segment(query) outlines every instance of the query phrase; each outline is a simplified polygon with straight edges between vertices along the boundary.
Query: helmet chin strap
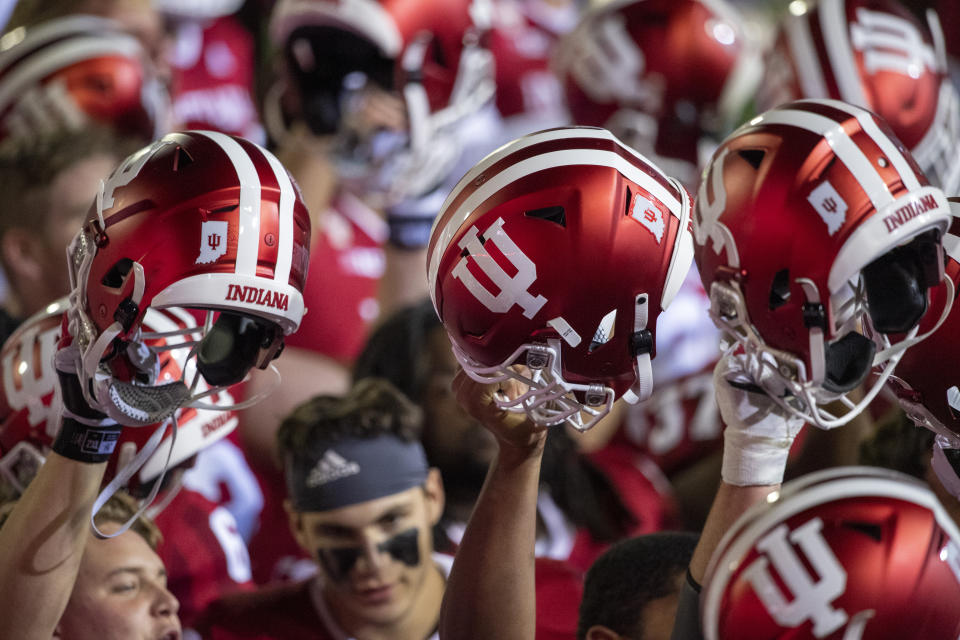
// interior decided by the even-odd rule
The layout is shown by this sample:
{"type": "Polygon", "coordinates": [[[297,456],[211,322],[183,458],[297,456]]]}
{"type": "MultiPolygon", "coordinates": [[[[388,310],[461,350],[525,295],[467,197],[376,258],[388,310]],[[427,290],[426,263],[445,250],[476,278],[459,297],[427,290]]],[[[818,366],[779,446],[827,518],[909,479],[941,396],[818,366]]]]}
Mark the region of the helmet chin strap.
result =
{"type": "Polygon", "coordinates": [[[554,426],[565,422],[578,431],[585,431],[591,428],[612,409],[615,393],[610,387],[599,384],[589,385],[569,383],[563,379],[560,361],[560,340],[551,338],[546,345],[536,344],[523,344],[500,365],[488,367],[479,364],[463,351],[451,340],[454,355],[469,377],[484,384],[494,384],[513,378],[529,389],[519,397],[511,399],[501,395],[495,398],[495,403],[502,409],[513,412],[525,412],[534,423],[541,426],[554,426]],[[571,394],[577,390],[596,400],[595,404],[588,405],[580,402],[571,394]],[[532,373],[528,376],[516,371],[510,364],[523,360],[532,373]]]}
{"type": "MultiPolygon", "coordinates": [[[[904,340],[892,345],[884,335],[874,338],[884,348],[874,356],[873,367],[885,365],[874,380],[871,388],[860,401],[855,403],[844,392],[831,399],[842,403],[849,410],[839,418],[820,406],[824,401],[821,387],[826,371],[823,327],[813,322],[808,328],[810,335],[811,367],[809,374],[803,360],[784,352],[768,347],[745,320],[746,310],[739,288],[735,282],[727,283],[714,282],[710,291],[711,303],[710,314],[717,324],[743,348],[744,352],[738,356],[745,359],[744,366],[777,404],[790,413],[822,429],[829,430],[849,423],[878,395],[907,348],[928,337],[945,321],[954,300],[954,288],[951,279],[944,277],[948,291],[945,307],[934,327],[918,337],[919,327],[914,327],[904,340]]],[[[809,304],[819,304],[819,295],[815,285],[800,279],[809,304]]]]}
{"type": "Polygon", "coordinates": [[[155,482],[148,497],[142,502],[140,508],[115,532],[111,534],[104,534],[95,523],[95,517],[100,510],[115,493],[126,486],[131,477],[139,470],[154,453],[161,444],[168,423],[165,421],[159,425],[151,436],[134,458],[118,470],[117,474],[101,491],[94,503],[90,518],[91,527],[95,536],[101,539],[107,539],[116,537],[127,531],[140,516],[148,509],[155,499],[159,491],[169,467],[170,459],[177,439],[178,425],[174,415],[171,419],[172,432],[170,445],[162,472],[155,482]]]}
{"type": "Polygon", "coordinates": [[[634,323],[631,344],[635,359],[634,365],[636,378],[635,384],[623,394],[624,400],[630,404],[636,404],[647,400],[653,392],[653,378],[650,352],[653,346],[652,335],[647,329],[648,319],[649,295],[642,293],[635,297],[635,306],[634,323]]]}

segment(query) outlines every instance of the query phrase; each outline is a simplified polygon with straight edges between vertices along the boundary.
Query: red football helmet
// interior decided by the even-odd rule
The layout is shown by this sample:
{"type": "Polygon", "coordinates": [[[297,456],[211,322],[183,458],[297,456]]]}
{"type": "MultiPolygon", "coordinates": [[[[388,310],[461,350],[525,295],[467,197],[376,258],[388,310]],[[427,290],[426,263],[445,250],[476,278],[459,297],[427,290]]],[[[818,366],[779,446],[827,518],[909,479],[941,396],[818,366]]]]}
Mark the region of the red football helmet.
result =
{"type": "Polygon", "coordinates": [[[297,187],[275,156],[250,141],[213,132],[190,131],[170,134],[128,157],[102,185],[85,225],[69,247],[69,264],[72,289],[68,331],[80,353],[78,367],[86,400],[123,424],[150,424],[165,416],[124,411],[112,414],[124,388],[131,393],[153,383],[152,376],[126,387],[114,386],[136,377],[136,349],[141,341],[140,322],[147,308],[183,307],[210,310],[204,337],[196,349],[198,372],[216,388],[238,382],[253,364],[264,369],[279,353],[285,335],[296,331],[304,311],[302,292],[309,261],[310,219],[297,187]],[[208,327],[214,311],[220,312],[215,325],[208,327]],[[97,381],[90,396],[89,380],[97,381]]]}
{"type": "Polygon", "coordinates": [[[567,421],[580,430],[591,427],[622,394],[629,400],[646,399],[652,388],[650,360],[655,354],[655,329],[658,316],[670,303],[684,279],[692,258],[692,243],[688,229],[690,200],[684,188],[604,129],[562,128],[533,133],[502,147],[475,166],[453,189],[435,222],[428,249],[428,284],[433,303],[452,341],[459,362],[474,379],[489,382],[515,377],[531,387],[518,401],[501,405],[526,413],[543,425],[567,421]],[[523,364],[532,372],[522,376],[513,366],[523,364]]]}
{"type": "Polygon", "coordinates": [[[927,11],[927,25],[922,25],[898,0],[823,0],[814,7],[802,2],[791,4],[768,64],[757,105],[762,110],[799,98],[834,98],[869,109],[886,119],[893,131],[911,152],[929,179],[950,195],[960,191],[960,103],[956,90],[949,78],[942,30],[934,10],[927,11]]]}
{"type": "Polygon", "coordinates": [[[738,124],[746,103],[751,99],[762,70],[758,50],[745,40],[737,13],[722,0],[616,0],[596,4],[583,15],[577,28],[560,41],[555,60],[573,120],[578,124],[605,127],[691,188],[695,187],[701,163],[719,139],[738,124]]]}
{"type": "Polygon", "coordinates": [[[489,0],[281,0],[273,12],[270,30],[272,41],[284,54],[288,86],[278,85],[266,101],[265,122],[274,139],[286,136],[279,105],[280,94],[297,106],[290,108],[317,135],[334,135],[333,154],[343,178],[361,193],[380,196],[385,204],[430,192],[444,180],[461,151],[457,131],[464,121],[494,99],[493,58],[480,38],[489,26],[489,0]],[[364,131],[344,116],[356,111],[357,101],[368,86],[399,93],[406,105],[406,132],[364,131]]]}
{"type": "Polygon", "coordinates": [[[882,120],[867,111],[838,101],[811,100],[788,103],[754,118],[727,138],[716,151],[701,182],[693,218],[698,270],[711,299],[711,314],[718,326],[743,347],[744,368],[785,410],[825,429],[839,426],[851,420],[877,393],[906,348],[919,340],[917,324],[927,309],[927,289],[944,278],[941,239],[950,221],[949,207],[941,190],[928,184],[919,168],[882,120]],[[846,394],[860,384],[874,364],[888,363],[862,402],[854,404],[846,394]],[[839,398],[850,410],[837,418],[820,406],[839,398]],[[892,346],[889,336],[907,336],[892,346]]]}
{"type": "Polygon", "coordinates": [[[920,638],[928,640],[955,640],[960,632],[960,530],[928,486],[899,472],[867,467],[841,467],[814,473],[785,485],[779,495],[775,494],[743,515],[723,538],[708,566],[701,602],[701,622],[706,640],[852,640],[897,640],[920,638]]]}
{"type": "MultiPolygon", "coordinates": [[[[960,449],[960,377],[954,364],[960,360],[960,307],[952,305],[942,326],[926,340],[910,349],[902,358],[889,382],[905,412],[916,424],[927,428],[945,439],[945,445],[960,449]]],[[[950,205],[955,214],[951,230],[944,238],[944,248],[947,255],[944,284],[931,292],[931,317],[953,299],[955,291],[960,284],[960,199],[951,199],[950,205]]],[[[921,325],[921,331],[929,330],[934,320],[926,320],[921,325]]]]}
{"type": "MultiPolygon", "coordinates": [[[[61,317],[69,305],[65,297],[26,321],[7,341],[0,352],[3,381],[0,415],[0,480],[7,482],[6,493],[21,494],[51,447],[59,427],[62,407],[59,382],[52,362],[61,335],[61,317]]],[[[119,438],[116,455],[108,462],[104,483],[111,481],[123,467],[147,446],[150,439],[163,438],[124,485],[133,494],[143,498],[147,486],[165,470],[184,463],[201,450],[229,434],[237,426],[237,418],[229,408],[234,401],[228,392],[220,390],[209,398],[211,408],[183,408],[176,412],[177,435],[171,452],[172,421],[168,419],[162,436],[154,436],[160,425],[124,429],[119,438]]],[[[147,309],[143,323],[144,345],[156,356],[157,378],[161,383],[190,378],[183,366],[189,365],[188,350],[199,338],[200,329],[192,315],[182,309],[170,308],[165,310],[147,309]]],[[[208,391],[202,379],[198,384],[198,392],[208,391]]]]}
{"type": "Polygon", "coordinates": [[[30,137],[39,131],[56,130],[59,126],[77,130],[90,121],[109,125],[125,133],[152,140],[166,131],[170,115],[169,98],[148,56],[136,38],[124,32],[122,26],[110,20],[89,16],[72,16],[50,21],[24,31],[20,28],[3,36],[7,46],[0,51],[0,140],[9,137],[30,137]]]}

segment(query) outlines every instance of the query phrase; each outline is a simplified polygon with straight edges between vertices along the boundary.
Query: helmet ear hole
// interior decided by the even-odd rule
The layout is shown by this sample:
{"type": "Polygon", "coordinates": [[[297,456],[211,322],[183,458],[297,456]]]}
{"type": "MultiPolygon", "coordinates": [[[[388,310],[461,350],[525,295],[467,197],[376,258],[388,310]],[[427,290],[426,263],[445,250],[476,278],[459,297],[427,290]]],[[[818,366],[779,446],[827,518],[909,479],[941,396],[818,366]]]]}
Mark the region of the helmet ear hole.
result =
{"type": "Polygon", "coordinates": [[[856,521],[845,521],[840,523],[842,527],[863,533],[878,543],[882,541],[883,533],[881,526],[875,523],[856,521]]]}
{"type": "Polygon", "coordinates": [[[738,155],[755,169],[759,169],[760,166],[766,154],[766,151],[762,149],[742,149],[738,151],[738,155]]]}
{"type": "Polygon", "coordinates": [[[566,216],[564,207],[560,206],[550,206],[523,212],[525,216],[545,220],[559,225],[566,228],[566,216]]]}
{"type": "Polygon", "coordinates": [[[776,309],[787,303],[790,297],[790,281],[788,269],[782,269],[775,274],[770,291],[769,308],[772,310],[776,309]]]}
{"type": "Polygon", "coordinates": [[[115,263],[107,272],[101,280],[101,284],[106,287],[117,289],[121,288],[127,275],[128,275],[133,265],[133,260],[129,258],[122,258],[115,263]]]}
{"type": "Polygon", "coordinates": [[[190,155],[182,146],[178,146],[174,155],[173,170],[177,172],[194,163],[194,160],[190,155]]]}

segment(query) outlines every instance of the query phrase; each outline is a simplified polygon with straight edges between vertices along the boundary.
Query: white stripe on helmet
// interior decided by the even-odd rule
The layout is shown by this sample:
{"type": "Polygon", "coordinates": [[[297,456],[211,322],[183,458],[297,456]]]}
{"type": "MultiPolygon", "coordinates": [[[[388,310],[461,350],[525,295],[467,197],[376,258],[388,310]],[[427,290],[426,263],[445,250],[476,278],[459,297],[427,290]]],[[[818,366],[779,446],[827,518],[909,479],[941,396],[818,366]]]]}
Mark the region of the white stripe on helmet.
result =
{"type": "Polygon", "coordinates": [[[820,24],[834,77],[843,100],[858,105],[867,105],[868,101],[864,94],[859,75],[855,66],[855,60],[849,38],[848,23],[845,11],[845,0],[825,0],[820,6],[820,24]]]}
{"type": "MultiPolygon", "coordinates": [[[[576,138],[586,138],[611,140],[644,162],[664,180],[668,181],[668,176],[645,157],[630,147],[624,144],[606,129],[586,127],[567,127],[538,132],[527,135],[506,144],[491,152],[464,175],[450,192],[440,209],[441,212],[446,210],[454,199],[462,192],[466,185],[473,182],[484,172],[501,160],[513,153],[537,144],[559,140],[568,140],[576,138]]],[[[434,227],[438,224],[441,216],[437,216],[434,221],[434,227]]]]}
{"type": "MultiPolygon", "coordinates": [[[[591,138],[612,140],[646,164],[667,182],[669,177],[655,164],[629,146],[624,144],[606,129],[586,127],[567,127],[533,133],[503,145],[486,156],[465,174],[447,196],[443,204],[440,208],[441,212],[446,211],[454,199],[460,195],[466,185],[474,181],[485,171],[504,158],[515,152],[541,143],[575,138],[591,138]]],[[[442,215],[438,215],[434,220],[431,236],[434,233],[442,215]]]]}
{"type": "MultiPolygon", "coordinates": [[[[779,124],[797,127],[810,131],[825,138],[837,157],[854,176],[869,198],[874,208],[879,209],[895,200],[885,182],[861,149],[844,130],[841,122],[822,115],[797,109],[774,109],[753,120],[750,124],[779,124]]],[[[825,103],[825,101],[806,101],[810,103],[825,103]]]]}
{"type": "Polygon", "coordinates": [[[822,69],[812,37],[808,13],[802,16],[790,16],[785,23],[785,32],[790,52],[794,61],[794,67],[799,79],[803,96],[810,98],[825,98],[829,96],[822,69]]]}
{"type": "Polygon", "coordinates": [[[870,113],[862,109],[837,100],[823,100],[818,102],[855,116],[864,131],[880,148],[886,158],[898,172],[904,185],[908,190],[913,191],[920,188],[919,180],[907,160],[890,137],[881,131],[876,121],[870,113]]]}
{"type": "MultiPolygon", "coordinates": [[[[449,219],[436,242],[429,263],[428,275],[431,297],[435,296],[435,284],[440,261],[445,250],[464,221],[486,200],[505,187],[526,176],[552,168],[583,165],[612,167],[643,188],[665,205],[678,220],[682,220],[684,215],[680,201],[666,188],[624,157],[612,151],[589,149],[567,149],[548,152],[525,159],[490,177],[467,198],[449,219]]],[[[480,166],[488,166],[492,163],[484,161],[480,166]]],[[[451,195],[457,195],[460,189],[455,189],[451,195]]],[[[556,137],[571,137],[568,129],[566,135],[556,137]]],[[[587,130],[595,133],[602,130],[587,130]]],[[[604,137],[595,135],[589,137],[604,137]]]]}
{"type": "Polygon", "coordinates": [[[0,110],[18,99],[29,86],[38,82],[48,75],[67,66],[89,59],[111,55],[120,55],[128,58],[141,59],[142,49],[138,41],[131,36],[119,34],[90,34],[89,36],[73,38],[54,45],[33,56],[28,57],[8,74],[4,76],[0,85],[0,110]]]}
{"type": "Polygon", "coordinates": [[[238,240],[235,273],[241,275],[255,276],[258,258],[260,227],[261,183],[255,166],[249,155],[238,142],[229,136],[221,133],[209,131],[196,131],[195,133],[208,137],[221,147],[232,163],[240,183],[240,194],[238,211],[239,225],[237,231],[238,240]]]}
{"type": "Polygon", "coordinates": [[[290,178],[286,170],[277,158],[270,152],[258,147],[263,153],[270,165],[280,189],[277,249],[277,261],[275,269],[274,280],[286,284],[289,280],[293,251],[293,240],[294,230],[293,213],[296,200],[296,193],[290,178]]]}
{"type": "MultiPolygon", "coordinates": [[[[30,28],[23,38],[17,41],[13,41],[7,48],[0,50],[0,69],[21,57],[28,51],[34,51],[49,43],[66,37],[105,32],[123,33],[123,26],[116,21],[95,16],[79,15],[52,20],[30,28]]],[[[4,38],[4,44],[8,44],[4,38]]]]}

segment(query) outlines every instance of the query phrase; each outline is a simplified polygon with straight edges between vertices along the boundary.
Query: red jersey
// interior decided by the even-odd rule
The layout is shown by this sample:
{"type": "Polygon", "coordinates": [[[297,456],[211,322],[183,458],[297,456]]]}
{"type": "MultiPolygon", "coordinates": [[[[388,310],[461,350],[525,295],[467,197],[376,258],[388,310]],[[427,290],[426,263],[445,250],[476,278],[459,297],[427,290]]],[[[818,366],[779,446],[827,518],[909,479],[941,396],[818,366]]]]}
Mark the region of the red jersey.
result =
{"type": "Polygon", "coordinates": [[[288,516],[283,505],[288,493],[282,473],[272,468],[266,470],[254,463],[253,468],[260,485],[264,499],[259,526],[250,541],[249,547],[254,583],[261,585],[276,582],[289,582],[301,580],[313,574],[316,569],[310,557],[295,540],[290,530],[288,516]]]}
{"type": "Polygon", "coordinates": [[[196,492],[183,487],[172,500],[154,519],[164,538],[157,551],[167,570],[168,588],[180,602],[179,615],[184,628],[191,628],[198,616],[211,602],[225,593],[238,590],[249,591],[253,589],[248,552],[243,540],[238,532],[234,518],[226,508],[218,506],[196,492]]]}
{"type": "Polygon", "coordinates": [[[254,38],[230,15],[205,24],[189,21],[178,24],[170,60],[172,70],[171,95],[176,125],[180,128],[213,130],[250,139],[260,144],[266,142],[254,100],[254,38]]]}
{"type": "MultiPolygon", "coordinates": [[[[197,629],[205,640],[346,640],[350,637],[338,625],[333,615],[315,589],[313,579],[295,583],[269,586],[252,593],[240,593],[227,596],[212,604],[203,617],[197,629]]],[[[536,640],[573,640],[576,636],[577,619],[580,600],[582,596],[583,578],[579,571],[560,561],[538,559],[535,570],[536,581],[537,617],[536,640]]],[[[434,554],[434,560],[447,576],[454,558],[441,554],[434,554]]],[[[438,640],[438,634],[434,633],[426,640],[438,640]]]]}
{"type": "Polygon", "coordinates": [[[194,465],[184,473],[183,482],[185,487],[201,494],[210,501],[227,509],[234,517],[240,534],[246,542],[250,539],[257,526],[263,506],[264,498],[258,482],[240,445],[230,437],[236,435],[235,430],[227,437],[207,447],[200,452],[194,465]]]}
{"type": "MultiPolygon", "coordinates": [[[[672,496],[669,483],[657,467],[645,457],[627,448],[609,446],[588,456],[590,460],[605,473],[618,492],[626,507],[634,516],[637,523],[627,536],[631,537],[680,527],[678,509],[672,496]]],[[[583,571],[588,570],[596,558],[609,548],[610,544],[598,542],[583,528],[576,532],[573,546],[567,559],[571,565],[583,571]]]]}
{"type": "Polygon", "coordinates": [[[307,311],[297,332],[286,338],[286,344],[318,352],[343,362],[351,362],[363,348],[371,323],[378,317],[377,289],[385,268],[385,258],[382,246],[387,236],[386,222],[357,198],[342,191],[335,199],[315,230],[310,253],[310,267],[303,295],[307,311]]]}

